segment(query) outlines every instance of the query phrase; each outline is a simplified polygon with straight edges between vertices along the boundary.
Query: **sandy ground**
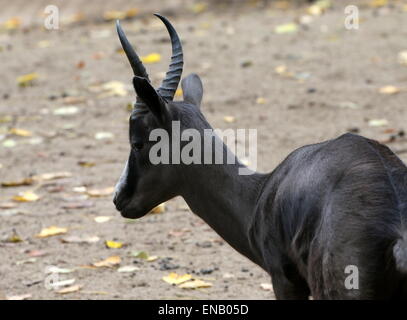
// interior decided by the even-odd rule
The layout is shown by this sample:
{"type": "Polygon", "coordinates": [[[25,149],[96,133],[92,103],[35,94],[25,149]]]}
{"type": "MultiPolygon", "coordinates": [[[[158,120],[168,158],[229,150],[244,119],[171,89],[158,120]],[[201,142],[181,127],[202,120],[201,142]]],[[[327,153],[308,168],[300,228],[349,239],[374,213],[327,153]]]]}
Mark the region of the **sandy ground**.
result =
{"type": "MultiPolygon", "coordinates": [[[[0,188],[0,206],[22,191],[33,190],[41,197],[37,202],[16,203],[14,208],[0,209],[0,293],[4,296],[27,295],[35,299],[274,299],[273,292],[261,289],[260,284],[271,281],[267,274],[231,248],[202,221],[188,210],[180,197],[167,202],[165,213],[149,215],[138,221],[125,220],[115,210],[110,196],[88,199],[73,189],[85,186],[88,190],[112,187],[116,183],[128,154],[127,131],[128,103],[135,100],[130,86],[131,71],[124,56],[117,52],[119,45],[113,23],[94,18],[105,9],[90,1],[84,8],[72,1],[69,8],[72,12],[88,11],[93,14],[84,21],[60,26],[59,30],[48,31],[30,26],[0,33],[0,182],[17,181],[41,173],[68,171],[73,176],[29,186],[0,188]],[[74,279],[81,289],[65,295],[46,289],[46,269],[50,266],[76,270],[71,273],[59,275],[60,280],[74,279]],[[188,273],[214,284],[210,289],[187,290],[169,285],[161,279],[171,272],[188,273]],[[117,272],[118,268],[85,268],[111,256],[121,256],[121,266],[136,266],[139,270],[129,273],[117,272]],[[101,97],[100,85],[110,81],[124,82],[128,95],[101,97]],[[67,234],[45,238],[34,237],[43,229],[53,225],[68,228],[67,234]],[[40,76],[32,86],[21,88],[15,83],[18,76],[34,72],[40,76]],[[93,243],[62,243],[66,236],[98,236],[100,241],[93,243]],[[131,253],[141,250],[159,258],[150,262],[132,257],[131,253]],[[32,137],[21,137],[8,133],[12,127],[31,131],[32,137]],[[74,105],[78,113],[58,116],[54,110],[74,105]],[[125,244],[123,248],[113,249],[105,247],[105,240],[115,240],[125,244]],[[94,135],[101,132],[111,133],[114,137],[98,140],[94,135]],[[104,223],[94,222],[96,216],[112,216],[111,220],[104,223]],[[15,243],[8,242],[14,230],[23,241],[15,243]],[[7,148],[3,142],[13,140],[15,145],[7,148]],[[82,166],[84,162],[94,166],[82,166]]],[[[156,51],[162,55],[162,61],[147,66],[154,84],[159,84],[168,64],[170,49],[165,29],[149,12],[167,12],[183,40],[185,60],[185,75],[196,71],[202,78],[205,90],[202,110],[214,128],[256,128],[258,132],[258,171],[270,171],[294,149],[303,145],[333,138],[347,131],[356,131],[365,136],[385,142],[407,162],[407,140],[396,135],[406,129],[407,66],[402,66],[397,59],[399,52],[407,49],[407,12],[402,9],[403,1],[394,1],[390,7],[374,8],[364,5],[369,1],[356,1],[360,10],[360,29],[352,31],[344,29],[344,6],[349,1],[334,1],[334,6],[321,16],[312,16],[312,21],[293,33],[275,34],[275,26],[295,21],[305,14],[305,7],[280,9],[268,3],[264,5],[210,6],[198,14],[182,6],[186,1],[176,1],[163,8],[161,1],[132,1],[142,11],[140,16],[121,23],[142,56],[156,51]],[[401,93],[383,94],[378,90],[385,86],[401,88],[401,93]],[[369,120],[387,120],[383,126],[372,126],[369,120]],[[225,123],[224,116],[235,116],[235,123],[225,123]],[[266,103],[255,103],[260,96],[266,103]]],[[[2,21],[20,14],[8,1],[8,8],[1,14],[2,21]]],[[[30,17],[39,18],[27,8],[20,13],[24,25],[30,17]]]]}

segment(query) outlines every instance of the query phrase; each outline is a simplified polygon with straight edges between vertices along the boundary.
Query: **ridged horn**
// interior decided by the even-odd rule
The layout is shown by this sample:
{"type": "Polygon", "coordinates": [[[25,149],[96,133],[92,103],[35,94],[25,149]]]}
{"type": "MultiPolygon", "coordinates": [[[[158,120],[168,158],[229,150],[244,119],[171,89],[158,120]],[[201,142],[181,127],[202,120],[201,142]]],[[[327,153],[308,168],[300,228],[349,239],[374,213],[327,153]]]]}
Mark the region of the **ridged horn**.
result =
{"type": "Polygon", "coordinates": [[[183,67],[183,54],[181,42],[176,31],[169,21],[164,17],[158,14],[153,14],[164,22],[170,36],[172,47],[172,55],[171,60],[168,71],[161,85],[157,91],[164,99],[168,101],[172,101],[181,78],[183,67]]]}

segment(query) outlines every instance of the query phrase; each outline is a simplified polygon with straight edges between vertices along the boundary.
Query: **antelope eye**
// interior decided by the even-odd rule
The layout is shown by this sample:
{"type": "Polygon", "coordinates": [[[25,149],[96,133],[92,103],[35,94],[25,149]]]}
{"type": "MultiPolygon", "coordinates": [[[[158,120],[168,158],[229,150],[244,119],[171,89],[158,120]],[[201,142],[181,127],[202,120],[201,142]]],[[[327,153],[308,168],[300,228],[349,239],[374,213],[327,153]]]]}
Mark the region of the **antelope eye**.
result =
{"type": "Polygon", "coordinates": [[[131,148],[135,150],[141,150],[143,147],[143,143],[141,141],[138,141],[131,143],[131,148]]]}

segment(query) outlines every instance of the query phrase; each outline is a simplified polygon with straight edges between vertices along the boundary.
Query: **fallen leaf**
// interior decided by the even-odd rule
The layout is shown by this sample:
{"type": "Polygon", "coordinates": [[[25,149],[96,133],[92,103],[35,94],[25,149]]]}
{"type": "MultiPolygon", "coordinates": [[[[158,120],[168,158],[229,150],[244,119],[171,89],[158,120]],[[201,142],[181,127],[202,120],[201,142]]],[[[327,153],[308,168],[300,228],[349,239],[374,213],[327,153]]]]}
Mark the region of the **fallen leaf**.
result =
{"type": "Polygon", "coordinates": [[[95,139],[97,140],[112,139],[114,138],[114,134],[109,132],[97,132],[95,135],[95,139]]]}
{"type": "Polygon", "coordinates": [[[8,19],[4,24],[5,29],[9,30],[13,30],[18,28],[21,24],[21,19],[17,17],[13,17],[13,18],[8,19]]]}
{"type": "Polygon", "coordinates": [[[17,84],[21,87],[26,87],[30,85],[32,85],[33,81],[37,79],[39,77],[37,73],[31,73],[29,74],[23,75],[18,77],[17,80],[17,84]]]}
{"type": "Polygon", "coordinates": [[[227,123],[232,123],[236,121],[236,118],[233,116],[224,116],[223,120],[227,123]]]}
{"type": "Polygon", "coordinates": [[[262,97],[259,97],[256,99],[256,103],[259,104],[265,104],[266,103],[266,99],[262,97]]]}
{"type": "Polygon", "coordinates": [[[156,63],[160,61],[161,59],[161,55],[158,53],[151,53],[150,55],[144,56],[140,58],[143,63],[148,64],[156,63]]]}
{"type": "Polygon", "coordinates": [[[109,221],[114,217],[110,216],[98,216],[94,218],[94,221],[98,223],[104,223],[109,221]]]}
{"type": "Polygon", "coordinates": [[[5,140],[2,144],[4,147],[9,148],[15,147],[17,144],[18,143],[14,140],[12,139],[9,139],[5,140]]]}
{"type": "Polygon", "coordinates": [[[96,164],[95,162],[85,161],[78,161],[78,165],[80,166],[89,168],[95,166],[96,164]]]}
{"type": "Polygon", "coordinates": [[[47,252],[42,250],[31,250],[26,253],[31,257],[39,257],[47,255],[47,252]]]}
{"type": "Polygon", "coordinates": [[[12,128],[9,130],[9,134],[11,134],[24,137],[28,137],[32,136],[32,133],[30,131],[22,129],[16,128],[12,128]]]}
{"type": "Polygon", "coordinates": [[[15,230],[13,230],[12,235],[4,240],[6,241],[4,242],[14,243],[18,243],[23,241],[20,236],[19,236],[15,230]]]}
{"type": "Polygon", "coordinates": [[[173,272],[168,275],[163,277],[162,280],[170,284],[173,284],[178,285],[183,283],[192,279],[192,275],[189,274],[179,275],[178,274],[173,272]]]}
{"type": "Polygon", "coordinates": [[[207,8],[207,3],[201,2],[197,2],[199,3],[195,3],[192,7],[191,5],[191,11],[196,14],[198,14],[204,12],[207,8]]]}
{"type": "Polygon", "coordinates": [[[34,181],[32,178],[25,178],[20,180],[14,181],[5,181],[1,183],[1,186],[4,187],[8,187],[25,186],[32,185],[34,181]]]}
{"type": "Polygon", "coordinates": [[[198,279],[195,279],[191,281],[188,281],[179,285],[178,287],[184,289],[190,289],[207,288],[212,287],[212,283],[206,282],[202,280],[198,279]]]}
{"type": "Polygon", "coordinates": [[[75,285],[68,287],[57,291],[57,293],[62,294],[66,294],[76,292],[80,290],[83,286],[81,285],[75,285]]]}
{"type": "Polygon", "coordinates": [[[19,295],[7,296],[6,299],[9,300],[25,300],[30,298],[33,296],[30,294],[21,294],[23,295],[19,295]]]}
{"type": "Polygon", "coordinates": [[[165,211],[165,203],[162,203],[160,204],[151,210],[150,213],[155,214],[164,213],[165,211]]]}
{"type": "MultiPolygon", "coordinates": [[[[60,268],[56,266],[49,266],[48,268],[47,266],[45,273],[50,274],[48,273],[62,274],[71,273],[75,271],[74,269],[60,268]]],[[[73,283],[68,283],[71,284],[73,283]]]]}
{"type": "Polygon", "coordinates": [[[120,96],[118,97],[126,96],[128,93],[126,89],[125,88],[125,84],[119,81],[110,81],[103,84],[99,87],[93,87],[93,91],[94,90],[98,92],[103,91],[98,97],[99,98],[103,98],[115,96],[120,96]]]}
{"type": "Polygon", "coordinates": [[[382,94],[390,94],[388,95],[399,93],[400,91],[400,89],[394,86],[390,85],[389,86],[385,86],[379,89],[379,92],[382,94]]]}
{"type": "Polygon", "coordinates": [[[95,243],[99,241],[101,239],[97,236],[71,236],[67,237],[60,238],[61,242],[68,243],[95,243]]]}
{"type": "Polygon", "coordinates": [[[133,266],[129,265],[131,266],[126,266],[120,267],[117,271],[120,273],[130,273],[141,270],[137,267],[133,266]]]}
{"type": "Polygon", "coordinates": [[[54,282],[50,283],[50,286],[55,289],[62,287],[65,287],[73,284],[76,281],[73,277],[72,279],[62,280],[63,281],[54,282]]]}
{"type": "Polygon", "coordinates": [[[93,266],[98,267],[96,268],[103,267],[112,267],[121,263],[121,259],[120,256],[112,256],[108,258],[99,262],[93,263],[93,266]]]}
{"type": "Polygon", "coordinates": [[[374,0],[370,1],[369,5],[374,8],[382,7],[387,5],[388,4],[388,0],[374,0]]]}
{"type": "Polygon", "coordinates": [[[268,291],[272,291],[273,289],[273,287],[271,283],[261,283],[260,286],[263,290],[268,291]]]}
{"type": "Polygon", "coordinates": [[[45,173],[38,175],[33,176],[32,179],[36,180],[37,181],[46,181],[60,179],[65,178],[72,177],[72,173],[68,172],[53,172],[51,173],[45,173]]]}
{"type": "Polygon", "coordinates": [[[17,204],[10,202],[2,202],[4,203],[0,203],[0,209],[11,209],[17,207],[17,204]]]}
{"type": "Polygon", "coordinates": [[[148,259],[149,255],[146,251],[135,251],[137,252],[133,252],[132,255],[133,256],[136,258],[145,259],[145,260],[148,259]]]}
{"type": "Polygon", "coordinates": [[[63,107],[55,109],[53,112],[54,115],[59,115],[66,116],[73,115],[79,112],[79,108],[75,106],[65,106],[67,107],[63,107]]]}
{"type": "Polygon", "coordinates": [[[400,52],[399,51],[398,58],[398,62],[403,65],[407,66],[407,50],[405,50],[400,52]]]}
{"type": "Polygon", "coordinates": [[[107,196],[113,194],[114,190],[114,187],[106,187],[108,188],[101,189],[97,189],[87,190],[86,193],[88,195],[91,197],[102,197],[107,196]]]}
{"type": "Polygon", "coordinates": [[[68,229],[55,226],[50,226],[50,227],[42,229],[40,233],[35,236],[38,238],[43,238],[47,237],[54,236],[67,233],[68,229]]]}
{"type": "Polygon", "coordinates": [[[298,31],[298,25],[295,23],[285,23],[287,24],[283,24],[276,26],[274,30],[276,34],[281,34],[294,33],[298,31]]]}
{"type": "Polygon", "coordinates": [[[15,201],[22,202],[34,202],[38,200],[39,200],[40,197],[33,192],[29,191],[25,191],[27,192],[23,192],[18,195],[13,197],[12,199],[15,201]]]}
{"type": "Polygon", "coordinates": [[[368,125],[373,127],[377,127],[384,126],[388,125],[388,120],[386,119],[372,119],[368,121],[368,125]]]}
{"type": "Polygon", "coordinates": [[[123,243],[114,241],[105,241],[105,244],[107,248],[116,249],[121,248],[123,247],[123,243]]]}
{"type": "Polygon", "coordinates": [[[182,97],[183,96],[183,92],[182,88],[178,88],[175,93],[175,97],[182,97]]]}

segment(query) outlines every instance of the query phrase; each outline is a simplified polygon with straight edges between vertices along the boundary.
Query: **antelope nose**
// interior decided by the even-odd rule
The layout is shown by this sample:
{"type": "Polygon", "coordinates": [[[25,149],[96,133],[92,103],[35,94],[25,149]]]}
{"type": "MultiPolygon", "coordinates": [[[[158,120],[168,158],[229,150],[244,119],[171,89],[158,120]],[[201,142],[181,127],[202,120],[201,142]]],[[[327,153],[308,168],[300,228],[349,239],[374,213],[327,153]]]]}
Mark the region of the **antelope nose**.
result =
{"type": "Polygon", "coordinates": [[[130,201],[130,199],[128,199],[121,193],[117,191],[116,191],[113,198],[113,202],[115,205],[117,210],[120,211],[124,209],[128,204],[130,201]]]}

